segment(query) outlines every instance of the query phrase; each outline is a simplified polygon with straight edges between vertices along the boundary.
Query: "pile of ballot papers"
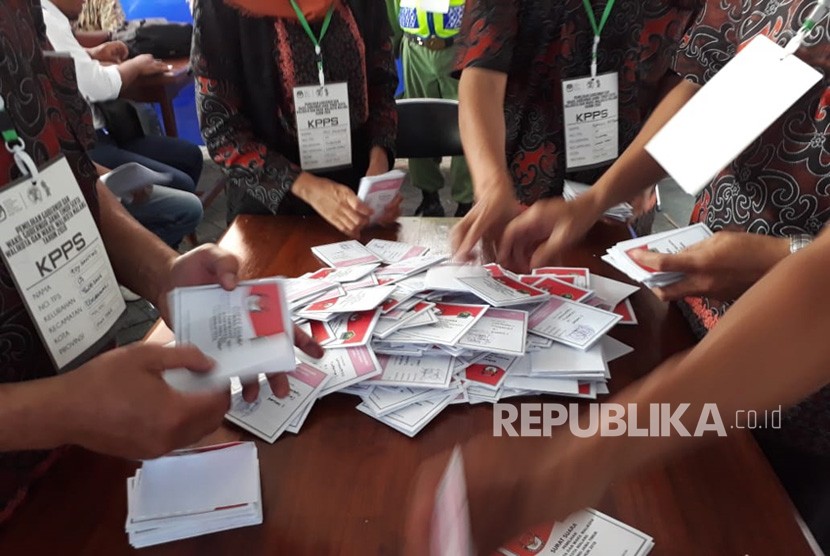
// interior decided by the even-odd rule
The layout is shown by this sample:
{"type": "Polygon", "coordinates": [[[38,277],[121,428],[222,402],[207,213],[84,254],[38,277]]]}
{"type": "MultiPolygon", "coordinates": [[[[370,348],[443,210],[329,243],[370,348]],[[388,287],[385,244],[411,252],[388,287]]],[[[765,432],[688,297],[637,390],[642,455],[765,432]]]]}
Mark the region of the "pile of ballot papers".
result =
{"type": "Polygon", "coordinates": [[[134,477],[127,479],[128,511],[126,527],[130,543],[135,549],[191,537],[262,523],[263,518],[262,509],[259,462],[256,447],[253,442],[239,442],[176,452],[158,459],[145,461],[134,477]]]}
{"type": "MultiPolygon", "coordinates": [[[[629,222],[634,216],[634,210],[631,204],[624,202],[610,208],[604,212],[604,217],[621,222],[629,222]]],[[[571,201],[575,199],[588,191],[592,187],[589,185],[569,180],[564,180],[563,193],[563,198],[567,201],[571,201]]]]}
{"type": "Polygon", "coordinates": [[[649,287],[663,287],[682,280],[684,275],[680,272],[659,272],[654,269],[644,267],[632,260],[630,254],[637,251],[647,251],[665,254],[676,254],[712,236],[713,232],[704,224],[700,223],[686,227],[654,234],[621,242],[610,248],[602,259],[633,279],[644,284],[649,287]]]}
{"type": "Polygon", "coordinates": [[[478,266],[450,264],[445,255],[431,253],[424,247],[376,239],[365,245],[353,240],[312,248],[313,253],[327,266],[297,278],[281,280],[292,319],[326,349],[324,357],[317,361],[297,351],[298,366],[287,373],[292,395],[282,399],[272,395],[264,379],[259,399],[250,404],[241,398],[239,380],[233,381],[233,405],[226,418],[271,443],[285,432],[298,433],[317,399],[336,392],[359,396],[358,410],[406,435],[414,436],[450,404],[492,403],[511,397],[541,393],[593,399],[607,392],[608,362],[632,350],[606,333],[617,324],[637,324],[628,298],[639,287],[591,274],[587,268],[553,267],[535,269],[531,275],[516,275],[496,265],[478,266]]]}

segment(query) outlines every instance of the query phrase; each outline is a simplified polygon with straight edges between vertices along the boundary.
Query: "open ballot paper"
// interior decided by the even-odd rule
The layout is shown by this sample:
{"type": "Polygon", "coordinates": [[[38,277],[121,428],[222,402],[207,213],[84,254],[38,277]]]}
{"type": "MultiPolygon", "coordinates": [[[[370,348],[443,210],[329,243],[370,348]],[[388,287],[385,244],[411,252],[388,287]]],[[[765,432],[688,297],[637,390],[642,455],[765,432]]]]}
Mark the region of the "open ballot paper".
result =
{"type": "Polygon", "coordinates": [[[733,160],[814,85],[822,79],[822,74],[802,61],[795,55],[785,55],[785,50],[764,35],[759,35],[753,39],[700,90],[646,145],[646,150],[678,183],[688,194],[697,195],[719,171],[733,160]]]}
{"type": "Polygon", "coordinates": [[[488,306],[447,303],[436,303],[434,310],[438,318],[438,322],[434,325],[410,328],[396,332],[388,337],[388,341],[411,343],[446,345],[454,346],[476,323],[488,310],[488,306]]]}
{"type": "Polygon", "coordinates": [[[370,384],[381,386],[393,386],[425,388],[438,388],[445,389],[449,387],[454,370],[454,362],[451,356],[426,356],[420,357],[380,355],[378,359],[383,372],[372,378],[370,384]]]}
{"type": "Polygon", "coordinates": [[[373,288],[366,288],[349,291],[346,295],[334,298],[324,299],[313,303],[306,307],[303,312],[308,314],[315,313],[347,313],[373,310],[382,304],[391,293],[395,290],[396,286],[378,286],[373,288]]]}
{"type": "Polygon", "coordinates": [[[524,355],[527,337],[528,321],[528,313],[524,311],[490,308],[481,318],[456,344],[459,347],[482,351],[511,355],[524,355]]]}
{"type": "Polygon", "coordinates": [[[438,485],[431,519],[430,556],[472,556],[476,553],[473,544],[466,487],[464,464],[461,450],[457,445],[452,453],[449,463],[438,485]]]}
{"type": "Polygon", "coordinates": [[[362,264],[337,268],[324,268],[308,275],[307,278],[314,280],[325,280],[331,282],[345,283],[358,281],[368,276],[378,267],[380,263],[376,263],[362,264]]]}
{"type": "Polygon", "coordinates": [[[530,316],[529,323],[529,328],[531,332],[538,335],[572,347],[583,349],[588,349],[612,328],[621,319],[619,315],[579,303],[560,298],[554,298],[549,300],[530,316]]]}
{"type": "Polygon", "coordinates": [[[394,264],[408,259],[425,255],[429,251],[428,247],[416,246],[401,242],[378,239],[373,239],[365,246],[368,250],[382,260],[385,264],[394,264]]]}
{"type": "Polygon", "coordinates": [[[631,253],[638,251],[648,251],[665,254],[676,254],[695,244],[705,240],[714,234],[705,224],[699,223],[687,227],[624,241],[617,244],[608,250],[604,260],[634,280],[641,282],[650,287],[661,287],[681,280],[684,275],[680,272],[659,272],[654,269],[643,267],[631,259],[631,253]]]}
{"type": "Polygon", "coordinates": [[[460,279],[473,278],[484,278],[492,276],[486,268],[478,266],[457,264],[444,264],[446,265],[437,266],[430,268],[427,272],[424,283],[424,287],[429,290],[450,291],[466,293],[470,291],[468,286],[460,281],[460,279]]]}
{"type": "Polygon", "coordinates": [[[226,291],[219,285],[178,288],[169,293],[169,298],[177,345],[192,344],[216,361],[214,368],[209,373],[195,373],[185,369],[166,370],[163,375],[166,382],[180,391],[198,391],[227,388],[232,377],[249,378],[259,374],[295,370],[293,327],[280,279],[269,278],[242,282],[232,291],[226,291]]]}
{"type": "Polygon", "coordinates": [[[405,178],[406,174],[400,170],[394,169],[383,174],[374,176],[366,176],[361,179],[357,195],[360,200],[373,210],[373,215],[370,222],[376,222],[398,194],[405,178]]]}
{"type": "Polygon", "coordinates": [[[591,274],[589,268],[579,267],[541,267],[532,270],[532,275],[544,276],[545,275],[552,276],[560,280],[574,285],[581,288],[588,288],[592,286],[591,279],[591,274]]]}
{"type": "Polygon", "coordinates": [[[128,513],[125,527],[131,546],[139,548],[241,527],[263,523],[259,462],[254,442],[238,442],[195,449],[176,451],[165,457],[146,461],[127,482],[128,513]]]}
{"type": "Polygon", "coordinates": [[[588,289],[582,288],[551,276],[533,276],[536,280],[533,284],[533,288],[544,291],[551,295],[575,301],[584,301],[593,296],[594,292],[588,289]]]}
{"type": "Polygon", "coordinates": [[[107,253],[85,199],[65,158],[61,157],[40,169],[36,183],[28,176],[0,190],[0,252],[44,344],[57,369],[64,368],[103,338],[111,329],[125,308],[107,253]]]}
{"type": "Polygon", "coordinates": [[[568,556],[647,556],[655,545],[652,537],[636,529],[594,509],[585,509],[552,526],[536,526],[500,549],[499,553],[505,556],[526,556],[545,555],[568,556]]]}
{"type": "Polygon", "coordinates": [[[294,419],[302,415],[308,405],[315,401],[326,384],[331,378],[329,374],[301,362],[295,370],[286,374],[289,382],[290,392],[286,398],[277,398],[272,392],[266,380],[260,380],[260,393],[258,399],[251,403],[246,402],[241,395],[241,384],[236,384],[233,392],[231,408],[226,415],[226,419],[268,442],[273,443],[286,429],[294,419]]]}
{"type": "Polygon", "coordinates": [[[314,247],[311,248],[312,253],[328,266],[337,268],[364,264],[377,263],[381,262],[380,258],[375,255],[355,239],[341,242],[314,247]]]}
{"type": "Polygon", "coordinates": [[[358,383],[380,374],[381,368],[374,351],[364,346],[346,348],[326,349],[323,358],[314,361],[303,353],[298,353],[299,357],[308,364],[323,371],[331,377],[319,395],[321,397],[358,383]]]}
{"type": "Polygon", "coordinates": [[[457,277],[456,281],[467,287],[468,291],[495,307],[501,307],[519,305],[547,299],[551,295],[546,292],[521,282],[508,276],[495,277],[490,275],[476,277],[457,277]]]}
{"type": "Polygon", "coordinates": [[[350,347],[366,345],[371,339],[380,316],[380,309],[353,313],[344,315],[332,320],[329,325],[333,335],[334,339],[329,342],[327,346],[331,348],[340,347],[350,347]]]}

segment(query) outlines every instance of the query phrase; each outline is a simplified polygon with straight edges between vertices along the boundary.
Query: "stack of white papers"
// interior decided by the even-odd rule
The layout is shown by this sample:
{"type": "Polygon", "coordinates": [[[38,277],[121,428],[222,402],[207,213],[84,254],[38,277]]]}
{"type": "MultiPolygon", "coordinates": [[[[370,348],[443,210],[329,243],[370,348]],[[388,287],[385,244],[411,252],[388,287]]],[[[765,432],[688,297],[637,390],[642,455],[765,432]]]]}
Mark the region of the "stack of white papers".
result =
{"type": "MultiPolygon", "coordinates": [[[[632,205],[626,202],[623,202],[607,210],[604,214],[605,217],[622,222],[627,222],[634,217],[634,211],[632,205]]],[[[571,201],[575,199],[588,191],[592,187],[589,185],[569,180],[564,180],[563,197],[566,201],[571,201]]]]}
{"type": "MultiPolygon", "coordinates": [[[[220,390],[228,388],[232,377],[249,379],[261,373],[290,371],[295,368],[293,337],[293,325],[282,281],[276,278],[241,282],[233,291],[226,291],[218,285],[178,288],[169,293],[169,304],[174,325],[176,345],[193,344],[217,363],[209,373],[194,373],[185,369],[165,370],[164,379],[173,387],[182,391],[220,390]]],[[[293,295],[306,299],[328,290],[330,285],[326,284],[317,290],[301,286],[292,291],[293,295]]]]}
{"type": "Polygon", "coordinates": [[[684,275],[679,272],[659,272],[654,269],[642,267],[631,259],[630,254],[635,251],[648,251],[666,254],[676,254],[712,236],[713,232],[704,224],[700,223],[678,229],[654,234],[621,242],[609,249],[602,259],[633,279],[650,287],[663,287],[681,280],[684,275]]]}
{"type": "Polygon", "coordinates": [[[593,399],[608,392],[609,362],[632,350],[606,334],[617,324],[637,324],[628,297],[640,288],[592,274],[585,268],[557,267],[537,268],[531,275],[516,275],[497,265],[479,266],[448,264],[446,255],[428,252],[426,248],[397,242],[374,240],[365,246],[353,241],[315,247],[312,251],[331,265],[288,281],[293,320],[325,348],[325,357],[316,361],[298,352],[299,367],[288,375],[292,394],[286,399],[275,398],[263,380],[259,399],[250,405],[241,398],[237,384],[229,420],[271,443],[285,433],[298,433],[318,398],[337,392],[359,396],[358,410],[407,436],[414,436],[450,405],[488,403],[520,395],[551,394],[593,399]],[[324,286],[313,287],[315,280],[324,286]]]}
{"type": "Polygon", "coordinates": [[[363,177],[360,182],[358,192],[358,198],[373,210],[372,222],[377,221],[399,192],[405,178],[406,174],[400,170],[394,169],[380,175],[363,177]]]}
{"type": "Polygon", "coordinates": [[[555,554],[561,556],[647,556],[655,545],[652,537],[601,512],[589,508],[573,514],[564,520],[552,526],[537,526],[501,548],[498,553],[507,556],[527,556],[539,554],[555,554]]]}
{"type": "Polygon", "coordinates": [[[175,452],[168,456],[145,462],[135,475],[127,480],[128,506],[126,528],[131,546],[139,548],[245,526],[260,524],[263,520],[259,465],[255,443],[241,442],[175,452]]]}

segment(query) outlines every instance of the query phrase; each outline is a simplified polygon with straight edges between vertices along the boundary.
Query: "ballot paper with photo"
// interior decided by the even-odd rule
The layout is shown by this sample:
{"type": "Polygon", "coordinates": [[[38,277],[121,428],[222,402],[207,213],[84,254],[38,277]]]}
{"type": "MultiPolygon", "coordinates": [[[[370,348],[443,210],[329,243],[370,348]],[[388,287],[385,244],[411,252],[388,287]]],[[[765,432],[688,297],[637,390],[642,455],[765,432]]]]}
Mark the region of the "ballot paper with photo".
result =
{"type": "Polygon", "coordinates": [[[696,195],[726,166],[737,157],[758,137],[815,84],[822,79],[822,74],[794,55],[787,55],[785,49],[762,34],[758,34],[704,85],[695,95],[646,145],[646,150],[688,194],[696,195]]]}
{"type": "Polygon", "coordinates": [[[373,310],[341,315],[328,323],[335,338],[329,342],[327,348],[363,346],[367,344],[371,339],[375,328],[379,320],[380,314],[380,309],[373,310]]]}
{"type": "Polygon", "coordinates": [[[510,355],[524,355],[526,343],[528,323],[528,312],[508,309],[492,308],[487,310],[480,320],[458,341],[457,346],[468,349],[510,355]]]}
{"type": "Polygon", "coordinates": [[[546,292],[551,295],[575,301],[582,302],[590,298],[594,295],[594,291],[580,287],[551,276],[534,276],[538,279],[533,284],[533,288],[546,292]]]}
{"type": "Polygon", "coordinates": [[[618,315],[579,303],[560,298],[552,298],[546,302],[535,312],[530,316],[529,327],[530,332],[579,349],[588,349],[612,328],[622,318],[618,315]]]}
{"type": "Polygon", "coordinates": [[[331,378],[320,393],[320,397],[330,394],[348,386],[356,384],[380,374],[381,368],[373,350],[365,346],[359,347],[326,349],[321,359],[315,360],[300,352],[297,356],[306,363],[327,373],[331,378]]]}
{"type": "Polygon", "coordinates": [[[481,305],[446,303],[436,303],[434,310],[438,318],[438,322],[433,325],[416,327],[397,331],[386,339],[390,341],[427,344],[456,345],[461,338],[475,325],[488,309],[487,305],[481,305]]]}
{"type": "Polygon", "coordinates": [[[350,240],[341,242],[313,247],[311,249],[312,253],[324,263],[331,267],[342,267],[374,263],[381,263],[380,259],[359,242],[355,240],[350,240]]]}
{"type": "Polygon", "coordinates": [[[524,304],[547,299],[551,295],[546,292],[507,276],[496,277],[488,275],[479,277],[459,277],[455,280],[467,287],[469,292],[495,307],[504,307],[524,304]]]}
{"type": "Polygon", "coordinates": [[[381,305],[391,293],[395,290],[395,286],[380,286],[372,288],[364,288],[350,291],[345,295],[339,297],[320,300],[309,305],[302,310],[303,314],[320,313],[349,313],[373,310],[381,305]]]}
{"type": "Polygon", "coordinates": [[[405,178],[406,174],[401,170],[393,169],[383,174],[372,176],[366,176],[361,179],[358,190],[358,198],[366,204],[374,212],[369,222],[377,222],[398,194],[405,178]]]}
{"type": "Polygon", "coordinates": [[[371,240],[366,244],[366,248],[378,257],[386,264],[393,264],[411,258],[423,256],[430,250],[426,247],[413,245],[402,242],[379,239],[376,238],[371,240]]]}
{"type": "Polygon", "coordinates": [[[590,508],[578,512],[552,526],[537,526],[505,545],[499,552],[505,556],[528,556],[556,554],[558,556],[647,556],[655,545],[652,537],[601,512],[590,508]]]}
{"type": "Polygon", "coordinates": [[[279,399],[272,392],[266,380],[260,380],[260,396],[252,403],[245,402],[241,394],[241,385],[237,385],[232,396],[232,406],[226,415],[226,419],[268,442],[274,443],[294,419],[302,414],[307,404],[313,403],[331,377],[323,371],[300,362],[295,371],[287,373],[290,390],[289,396],[279,399]]]}
{"type": "Polygon", "coordinates": [[[497,390],[502,387],[508,373],[518,358],[513,356],[492,353],[488,353],[482,358],[466,367],[463,375],[470,385],[490,390],[497,390]]]}
{"type": "Polygon", "coordinates": [[[241,282],[233,291],[227,291],[217,285],[176,288],[169,294],[169,298],[177,345],[193,344],[215,361],[214,369],[205,373],[195,373],[185,369],[166,370],[163,375],[166,382],[180,391],[201,391],[228,388],[230,378],[236,376],[244,379],[255,377],[261,373],[290,371],[295,368],[293,337],[293,326],[280,279],[273,278],[241,282]]]}
{"type": "Polygon", "coordinates": [[[239,442],[174,452],[167,456],[143,462],[142,467],[127,482],[128,513],[125,527],[131,546],[139,548],[230,529],[263,523],[259,462],[256,446],[253,442],[239,442]]]}
{"type": "Polygon", "coordinates": [[[538,275],[542,276],[547,275],[555,277],[560,280],[570,283],[578,287],[588,289],[591,287],[591,273],[589,269],[584,267],[540,267],[532,270],[532,275],[538,275]]]}

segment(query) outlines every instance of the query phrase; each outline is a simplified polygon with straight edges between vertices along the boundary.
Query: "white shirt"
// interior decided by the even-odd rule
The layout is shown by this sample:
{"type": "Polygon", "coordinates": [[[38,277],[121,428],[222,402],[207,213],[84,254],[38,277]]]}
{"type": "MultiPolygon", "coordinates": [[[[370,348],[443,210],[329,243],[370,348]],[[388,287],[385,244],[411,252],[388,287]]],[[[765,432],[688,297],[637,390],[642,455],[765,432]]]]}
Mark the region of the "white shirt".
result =
{"type": "MultiPolygon", "coordinates": [[[[93,59],[75,38],[70,21],[57,7],[48,0],[42,0],[43,17],[46,25],[47,37],[56,52],[69,54],[73,59],[76,72],[79,91],[90,104],[117,99],[122,87],[121,75],[116,65],[106,66],[93,59]]],[[[93,107],[93,117],[96,130],[106,126],[99,112],[93,107]]]]}

